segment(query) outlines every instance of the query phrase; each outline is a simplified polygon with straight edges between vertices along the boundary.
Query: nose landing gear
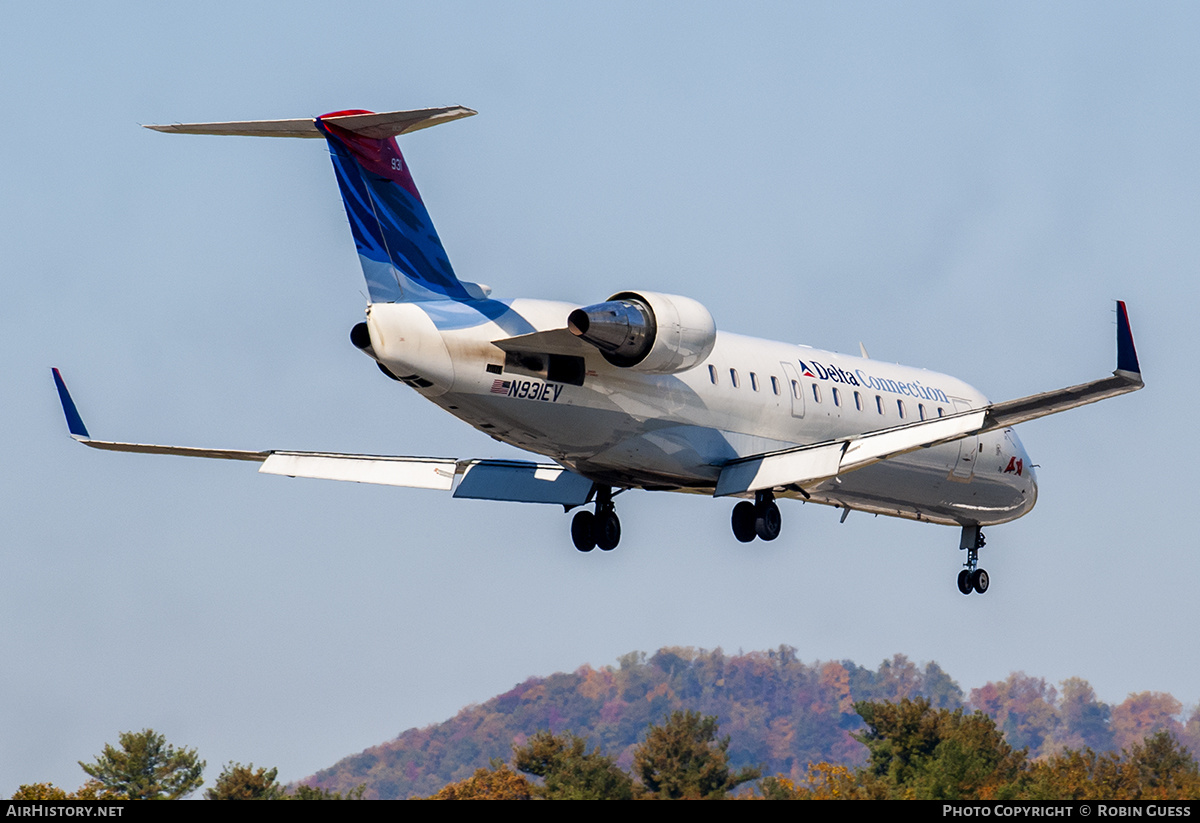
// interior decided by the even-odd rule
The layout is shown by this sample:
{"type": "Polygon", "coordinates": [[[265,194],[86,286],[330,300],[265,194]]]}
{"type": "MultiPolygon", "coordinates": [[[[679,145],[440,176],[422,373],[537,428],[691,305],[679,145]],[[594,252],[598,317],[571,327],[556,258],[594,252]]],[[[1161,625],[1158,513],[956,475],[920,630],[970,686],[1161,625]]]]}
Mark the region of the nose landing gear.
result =
{"type": "Polygon", "coordinates": [[[732,530],[737,540],[746,544],[758,537],[765,541],[770,541],[778,538],[781,528],[781,514],[770,490],[756,492],[755,502],[741,501],[734,508],[732,514],[732,530]]]}
{"type": "Polygon", "coordinates": [[[578,512],[572,520],[571,533],[573,543],[580,552],[589,552],[597,546],[603,551],[611,551],[619,544],[621,533],[620,523],[615,511],[610,487],[602,486],[597,488],[595,513],[585,510],[578,512]]]}
{"type": "Polygon", "coordinates": [[[959,573],[957,581],[959,591],[966,596],[973,591],[983,594],[989,589],[990,580],[987,572],[978,566],[978,550],[985,546],[986,540],[980,526],[963,526],[960,541],[960,550],[967,549],[968,555],[964,567],[959,573]]]}

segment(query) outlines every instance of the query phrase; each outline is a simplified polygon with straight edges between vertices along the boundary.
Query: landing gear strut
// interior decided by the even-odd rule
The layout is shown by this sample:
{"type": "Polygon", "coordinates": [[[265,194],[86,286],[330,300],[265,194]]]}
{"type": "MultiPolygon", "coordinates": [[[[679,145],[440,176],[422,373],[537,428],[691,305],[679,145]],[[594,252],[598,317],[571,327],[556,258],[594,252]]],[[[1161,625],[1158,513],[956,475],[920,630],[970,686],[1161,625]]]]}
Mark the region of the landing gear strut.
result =
{"type": "Polygon", "coordinates": [[[734,508],[732,515],[732,530],[737,540],[746,544],[758,537],[765,541],[770,541],[778,538],[781,528],[781,516],[771,490],[756,492],[755,502],[741,501],[734,508]]]}
{"type": "Polygon", "coordinates": [[[973,591],[983,594],[988,590],[990,582],[988,574],[984,569],[978,567],[978,550],[985,546],[986,540],[980,526],[963,526],[960,541],[960,550],[967,550],[968,554],[964,567],[959,573],[957,582],[960,592],[965,595],[969,594],[973,591]]]}
{"type": "Polygon", "coordinates": [[[609,486],[597,486],[595,513],[585,510],[578,512],[573,518],[571,528],[572,541],[577,549],[582,552],[588,552],[597,546],[604,551],[610,551],[616,547],[620,541],[621,529],[612,499],[612,491],[609,486]]]}

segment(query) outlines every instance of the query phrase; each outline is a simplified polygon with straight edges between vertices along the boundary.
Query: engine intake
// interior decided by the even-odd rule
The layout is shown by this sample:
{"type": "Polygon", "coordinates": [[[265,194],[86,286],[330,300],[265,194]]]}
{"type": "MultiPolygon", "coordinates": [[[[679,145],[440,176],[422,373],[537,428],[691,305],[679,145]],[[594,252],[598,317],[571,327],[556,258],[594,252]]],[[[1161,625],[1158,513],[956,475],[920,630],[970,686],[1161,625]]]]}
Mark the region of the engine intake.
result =
{"type": "Polygon", "coordinates": [[[650,292],[620,292],[602,303],[576,309],[568,316],[568,328],[573,334],[597,348],[608,362],[616,366],[649,373],[670,374],[690,369],[708,357],[715,343],[715,322],[706,307],[691,298],[650,292]]]}

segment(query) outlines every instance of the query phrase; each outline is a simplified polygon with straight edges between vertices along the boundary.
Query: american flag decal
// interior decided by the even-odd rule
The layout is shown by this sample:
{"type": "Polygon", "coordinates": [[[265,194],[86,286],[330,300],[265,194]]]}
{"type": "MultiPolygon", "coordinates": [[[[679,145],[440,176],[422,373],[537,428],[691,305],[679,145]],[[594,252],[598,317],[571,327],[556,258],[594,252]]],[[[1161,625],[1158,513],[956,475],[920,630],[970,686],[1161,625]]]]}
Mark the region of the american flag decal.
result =
{"type": "Polygon", "coordinates": [[[509,391],[511,382],[499,379],[495,379],[489,392],[496,394],[507,394],[509,391]]]}

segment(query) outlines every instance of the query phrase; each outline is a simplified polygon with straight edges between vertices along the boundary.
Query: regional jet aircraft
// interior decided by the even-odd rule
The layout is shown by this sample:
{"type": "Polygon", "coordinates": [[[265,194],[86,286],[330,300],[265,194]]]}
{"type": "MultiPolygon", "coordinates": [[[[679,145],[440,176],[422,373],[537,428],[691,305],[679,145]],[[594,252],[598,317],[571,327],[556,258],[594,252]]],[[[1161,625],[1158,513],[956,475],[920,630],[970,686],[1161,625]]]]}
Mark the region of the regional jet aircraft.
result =
{"type": "Polygon", "coordinates": [[[381,372],[495,439],[543,456],[554,462],[213,449],[92,440],[57,369],[54,376],[71,436],[92,448],[257,462],[262,473],[452,491],[453,497],[556,504],[577,511],[571,523],[572,542],[579,551],[614,550],[622,536],[613,498],[630,489],[680,491],[734,499],[731,528],[737,541],[775,540],[782,529],[778,498],[794,498],[854,510],[959,527],[965,559],[957,584],[964,594],[987,591],[989,575],[977,564],[983,526],[1011,521],[1033,509],[1038,491],[1032,464],[1013,428],[1015,424],[1140,389],[1143,385],[1125,305],[1117,303],[1117,368],[1109,378],[996,404],[959,379],[921,369],[718,331],[708,310],[694,299],[644,290],[623,291],[590,305],[526,299],[494,299],[489,288],[457,277],[394,137],[475,114],[470,108],[450,107],[396,112],[341,111],[310,119],[148,126],[166,133],[323,138],[327,143],[370,295],[365,320],[350,329],[351,343],[376,362],[381,372]]]}

